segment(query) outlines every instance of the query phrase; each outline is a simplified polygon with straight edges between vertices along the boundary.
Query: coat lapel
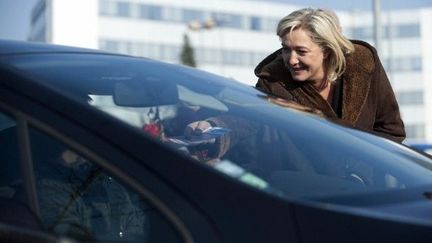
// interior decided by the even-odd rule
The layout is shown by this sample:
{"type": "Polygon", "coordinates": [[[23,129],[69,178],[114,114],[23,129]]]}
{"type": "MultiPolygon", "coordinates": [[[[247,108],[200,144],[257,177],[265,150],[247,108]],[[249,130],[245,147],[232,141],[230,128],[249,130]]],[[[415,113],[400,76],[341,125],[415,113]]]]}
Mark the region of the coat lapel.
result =
{"type": "Polygon", "coordinates": [[[369,94],[370,88],[371,78],[371,71],[369,68],[365,68],[365,63],[362,64],[363,58],[359,57],[354,54],[353,56],[347,58],[347,62],[346,71],[342,78],[343,78],[342,106],[342,119],[350,122],[354,125],[357,121],[369,94]]]}
{"type": "Polygon", "coordinates": [[[292,89],[292,93],[298,102],[306,106],[318,109],[324,113],[326,117],[331,118],[336,118],[337,116],[335,112],[333,110],[328,102],[323,98],[320,95],[313,87],[310,83],[305,83],[293,82],[298,84],[297,88],[292,89]]]}

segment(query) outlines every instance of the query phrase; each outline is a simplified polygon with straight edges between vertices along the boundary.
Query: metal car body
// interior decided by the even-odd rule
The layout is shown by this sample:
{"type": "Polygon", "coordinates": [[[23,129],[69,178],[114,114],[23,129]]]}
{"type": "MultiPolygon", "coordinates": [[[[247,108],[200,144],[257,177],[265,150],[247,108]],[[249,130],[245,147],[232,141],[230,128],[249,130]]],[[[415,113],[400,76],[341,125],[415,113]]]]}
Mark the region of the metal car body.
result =
{"type": "Polygon", "coordinates": [[[400,144],[330,122],[318,116],[277,105],[274,98],[234,81],[195,69],[146,59],[91,50],[36,43],[0,41],[0,240],[9,242],[36,241],[54,242],[63,240],[115,242],[380,242],[432,242],[432,160],[400,144]],[[188,123],[210,119],[222,122],[194,137],[184,137],[184,130],[188,123]]]}

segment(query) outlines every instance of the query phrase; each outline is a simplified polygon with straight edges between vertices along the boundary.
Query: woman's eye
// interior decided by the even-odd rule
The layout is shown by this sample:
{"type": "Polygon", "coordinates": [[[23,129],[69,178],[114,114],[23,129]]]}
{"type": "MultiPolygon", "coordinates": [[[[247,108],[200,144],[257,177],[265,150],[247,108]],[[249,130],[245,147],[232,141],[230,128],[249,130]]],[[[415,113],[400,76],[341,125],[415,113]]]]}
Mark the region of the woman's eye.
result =
{"type": "Polygon", "coordinates": [[[296,52],[300,55],[304,55],[308,52],[304,50],[303,50],[299,50],[296,52]]]}

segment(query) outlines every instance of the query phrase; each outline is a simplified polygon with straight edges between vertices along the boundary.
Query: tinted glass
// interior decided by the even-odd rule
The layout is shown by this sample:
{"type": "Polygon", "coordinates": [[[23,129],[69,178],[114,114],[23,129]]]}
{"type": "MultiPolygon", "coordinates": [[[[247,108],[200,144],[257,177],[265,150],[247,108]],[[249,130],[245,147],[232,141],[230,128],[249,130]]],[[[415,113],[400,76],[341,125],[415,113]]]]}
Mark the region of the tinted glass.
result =
{"type": "Polygon", "coordinates": [[[24,194],[23,183],[20,173],[20,160],[18,148],[18,143],[16,123],[15,119],[8,115],[0,111],[0,197],[23,201],[24,194]]]}
{"type": "Polygon", "coordinates": [[[35,129],[30,129],[30,137],[40,211],[41,220],[46,229],[61,235],[65,235],[79,240],[88,241],[117,242],[181,242],[178,233],[158,210],[141,197],[103,169],[60,142],[35,129]]]}
{"type": "Polygon", "coordinates": [[[80,101],[105,112],[137,128],[137,131],[147,133],[150,138],[157,140],[169,148],[188,155],[196,161],[202,162],[247,184],[283,195],[307,198],[345,194],[366,193],[371,191],[404,189],[432,183],[431,160],[392,142],[330,123],[316,116],[283,107],[291,105],[231,80],[192,69],[135,58],[89,54],[48,55],[8,58],[12,64],[26,74],[74,96],[80,101]],[[187,125],[200,120],[200,125],[213,126],[190,134],[187,125]]]}

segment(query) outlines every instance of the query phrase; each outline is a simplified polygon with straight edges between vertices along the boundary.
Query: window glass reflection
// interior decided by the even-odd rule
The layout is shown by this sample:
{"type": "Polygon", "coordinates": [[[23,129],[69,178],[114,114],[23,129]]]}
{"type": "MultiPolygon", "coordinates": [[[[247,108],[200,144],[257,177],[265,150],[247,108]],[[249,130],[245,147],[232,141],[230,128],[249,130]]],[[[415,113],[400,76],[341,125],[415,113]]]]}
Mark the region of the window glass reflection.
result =
{"type": "Polygon", "coordinates": [[[87,241],[103,241],[128,242],[132,241],[147,242],[180,242],[179,236],[170,223],[149,203],[100,167],[53,138],[36,129],[31,129],[32,159],[33,157],[41,219],[46,229],[75,239],[87,241]]]}

